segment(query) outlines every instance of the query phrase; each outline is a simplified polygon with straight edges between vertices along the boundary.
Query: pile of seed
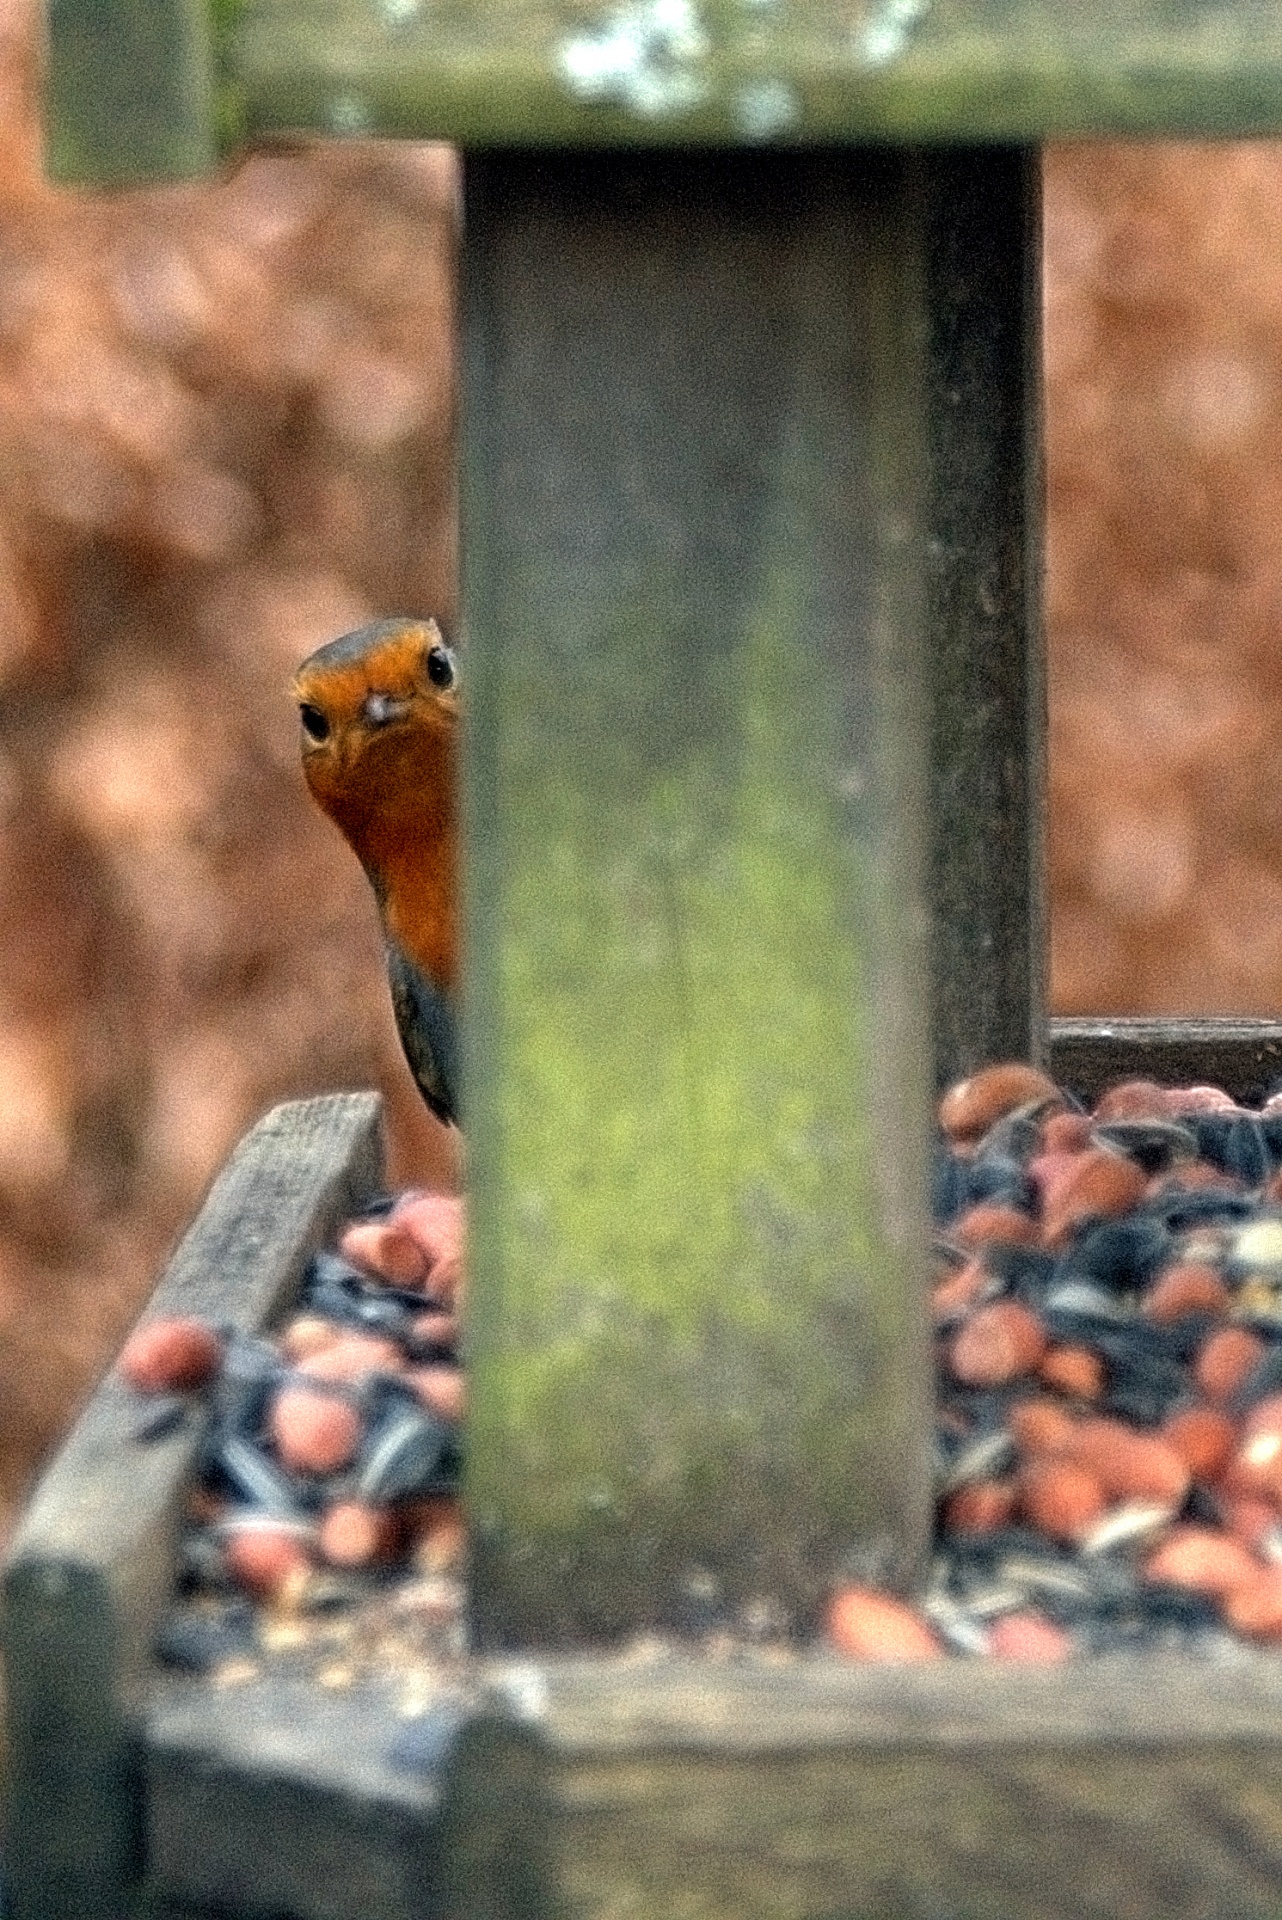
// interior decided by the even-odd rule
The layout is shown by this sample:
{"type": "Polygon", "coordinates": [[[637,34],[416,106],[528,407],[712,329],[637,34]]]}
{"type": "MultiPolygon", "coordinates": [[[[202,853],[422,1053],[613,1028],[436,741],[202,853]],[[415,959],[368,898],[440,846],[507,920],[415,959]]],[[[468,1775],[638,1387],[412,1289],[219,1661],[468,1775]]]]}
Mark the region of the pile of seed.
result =
{"type": "MultiPolygon", "coordinates": [[[[1010,1063],[983,1069],[943,1096],[934,1180],[937,1534],[928,1583],[913,1603],[856,1583],[835,1592],[824,1622],[832,1644],[856,1658],[925,1658],[950,1653],[1046,1660],[1113,1649],[1173,1646],[1206,1657],[1228,1657],[1245,1643],[1282,1644],[1282,1093],[1252,1112],[1210,1086],[1172,1090],[1136,1080],[1109,1089],[1089,1114],[1034,1067],[1010,1063]]],[[[209,1409],[183,1562],[188,1603],[161,1630],[162,1656],[203,1670],[263,1640],[258,1603],[278,1622],[345,1608],[348,1638],[352,1603],[423,1613],[431,1648],[461,1650],[463,1525],[456,1495],[463,1392],[455,1313],[462,1273],[462,1202],[411,1194],[378,1203],[312,1260],[297,1309],[272,1338],[248,1337],[193,1320],[145,1322],[123,1350],[121,1373],[143,1393],[203,1392],[209,1409]]]]}
{"type": "Polygon", "coordinates": [[[189,1493],[178,1605],[162,1625],[157,1648],[163,1660],[192,1670],[239,1669],[264,1640],[252,1603],[265,1603],[278,1640],[305,1641],[322,1654],[351,1634],[353,1612],[384,1621],[391,1587],[403,1589],[393,1610],[400,1639],[417,1601],[432,1626],[457,1640],[461,1627],[460,1568],[465,1537],[457,1499],[463,1385],[455,1310],[462,1261],[462,1205],[454,1196],[410,1194],[378,1201],[344,1229],[336,1250],[319,1251],[310,1261],[295,1311],[271,1337],[250,1336],[195,1318],[156,1318],[138,1327],[120,1355],[119,1373],[143,1395],[163,1395],[150,1418],[149,1433],[188,1411],[174,1396],[201,1394],[206,1417],[195,1483],[189,1493]],[[311,1617],[319,1623],[310,1635],[299,1626],[311,1617]]]}
{"type": "Polygon", "coordinates": [[[836,1645],[863,1657],[925,1657],[945,1651],[1052,1660],[1076,1652],[1172,1645],[1209,1655],[1232,1653],[1243,1641],[1282,1644],[1282,1094],[1248,1112],[1217,1088],[1166,1089],[1138,1080],[1113,1086],[1089,1115],[1033,1067],[987,1067],[943,1096],[934,1184],[937,1538],[927,1591],[913,1608],[855,1585],[836,1594],[827,1623],[836,1645]]]}

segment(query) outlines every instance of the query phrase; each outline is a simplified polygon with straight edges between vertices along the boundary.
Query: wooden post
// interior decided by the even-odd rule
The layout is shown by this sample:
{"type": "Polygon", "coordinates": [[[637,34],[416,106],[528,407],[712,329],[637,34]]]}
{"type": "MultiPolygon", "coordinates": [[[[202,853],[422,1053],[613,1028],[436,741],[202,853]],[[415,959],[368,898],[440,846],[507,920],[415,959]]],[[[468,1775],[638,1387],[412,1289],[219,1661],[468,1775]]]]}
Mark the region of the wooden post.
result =
{"type": "Polygon", "coordinates": [[[49,53],[46,110],[48,171],[54,180],[112,185],[195,176],[208,172],[216,159],[213,26],[215,15],[231,13],[207,0],[49,0],[49,53]]]}
{"type": "Polygon", "coordinates": [[[928,660],[932,698],[931,880],[936,1078],[941,1087],[987,1061],[1009,1058],[1042,1060],[1045,1050],[1045,697],[1041,623],[1041,155],[1028,147],[947,148],[928,157],[931,515],[927,562],[930,597],[928,660]]]}
{"type": "Polygon", "coordinates": [[[804,1625],[843,1564],[902,1582],[918,1565],[927,1534],[923,1154],[928,1128],[923,537],[927,399],[922,171],[912,157],[852,151],[820,154],[479,155],[468,159],[464,574],[470,681],[468,1116],[473,1244],[469,1468],[477,1629],[487,1644],[596,1640],[688,1615],[696,1591],[728,1613],[755,1600],[804,1625]]]}

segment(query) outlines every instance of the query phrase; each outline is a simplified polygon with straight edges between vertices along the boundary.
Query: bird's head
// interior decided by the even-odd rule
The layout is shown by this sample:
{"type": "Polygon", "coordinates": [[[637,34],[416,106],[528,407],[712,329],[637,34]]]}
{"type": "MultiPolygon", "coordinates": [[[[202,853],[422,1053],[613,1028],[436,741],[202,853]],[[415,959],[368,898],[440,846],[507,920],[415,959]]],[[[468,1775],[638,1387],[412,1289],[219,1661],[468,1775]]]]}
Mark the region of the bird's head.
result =
{"type": "Polygon", "coordinates": [[[304,773],[316,799],[351,834],[370,804],[395,810],[398,790],[410,785],[420,790],[425,770],[437,766],[441,780],[452,780],[453,757],[460,715],[457,662],[434,620],[401,618],[372,623],[320,647],[297,669],[292,688],[299,709],[304,773]]]}

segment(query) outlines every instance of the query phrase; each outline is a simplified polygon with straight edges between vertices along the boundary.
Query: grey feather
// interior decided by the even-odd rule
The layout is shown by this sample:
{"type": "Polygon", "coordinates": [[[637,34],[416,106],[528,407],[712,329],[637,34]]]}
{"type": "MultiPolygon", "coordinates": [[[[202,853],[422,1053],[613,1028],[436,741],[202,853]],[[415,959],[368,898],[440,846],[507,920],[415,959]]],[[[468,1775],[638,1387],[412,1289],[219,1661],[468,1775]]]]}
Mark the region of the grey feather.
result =
{"type": "Polygon", "coordinates": [[[393,940],[386,943],[389,980],[394,1013],[405,1054],[422,1095],[433,1112],[444,1121],[459,1124],[457,1030],[453,1007],[444,992],[432,983],[393,940]]]}

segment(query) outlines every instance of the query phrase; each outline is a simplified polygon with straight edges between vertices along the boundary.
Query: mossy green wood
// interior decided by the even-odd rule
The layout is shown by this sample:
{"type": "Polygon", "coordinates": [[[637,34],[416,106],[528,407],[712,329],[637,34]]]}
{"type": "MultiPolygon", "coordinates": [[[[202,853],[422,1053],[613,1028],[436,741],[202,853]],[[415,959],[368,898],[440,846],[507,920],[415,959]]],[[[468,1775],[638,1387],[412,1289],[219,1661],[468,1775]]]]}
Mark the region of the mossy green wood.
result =
{"type": "Polygon", "coordinates": [[[588,1639],[759,1597],[802,1621],[844,1562],[904,1577],[922,1550],[927,1520],[921,1197],[929,1077],[923,895],[926,756],[920,670],[923,350],[919,196],[911,163],[856,152],[846,156],[485,156],[468,162],[465,588],[470,674],[469,1175],[473,1214],[469,1486],[478,1539],[474,1600],[486,1641],[588,1639]]]}
{"type": "Polygon", "coordinates": [[[1282,11],[1270,0],[859,0],[249,0],[231,39],[230,64],[248,134],[296,129],[441,137],[472,147],[506,144],[584,145],[946,139],[1027,141],[1080,134],[1226,135],[1282,132],[1282,11]]]}
{"type": "Polygon", "coordinates": [[[49,52],[46,87],[46,165],[53,180],[108,185],[189,177],[208,171],[216,159],[213,31],[238,0],[131,0],[49,0],[49,52]]]}
{"type": "Polygon", "coordinates": [[[881,140],[1027,141],[1090,134],[1221,136],[1282,133],[1282,10],[1269,0],[900,0],[50,0],[49,165],[55,179],[95,185],[187,177],[211,166],[217,145],[291,132],[447,138],[467,147],[797,143],[881,140]]]}

